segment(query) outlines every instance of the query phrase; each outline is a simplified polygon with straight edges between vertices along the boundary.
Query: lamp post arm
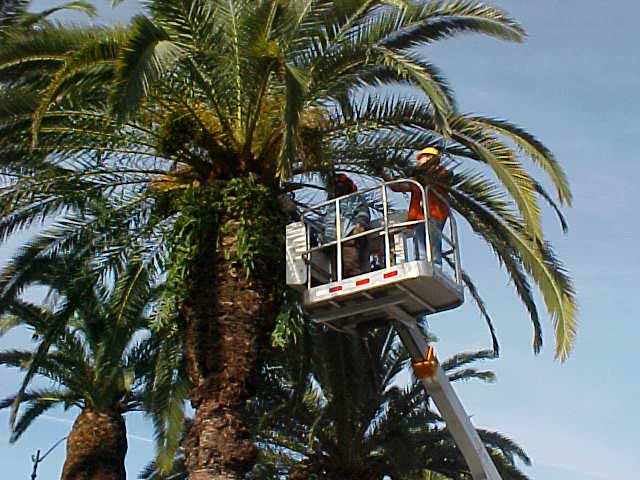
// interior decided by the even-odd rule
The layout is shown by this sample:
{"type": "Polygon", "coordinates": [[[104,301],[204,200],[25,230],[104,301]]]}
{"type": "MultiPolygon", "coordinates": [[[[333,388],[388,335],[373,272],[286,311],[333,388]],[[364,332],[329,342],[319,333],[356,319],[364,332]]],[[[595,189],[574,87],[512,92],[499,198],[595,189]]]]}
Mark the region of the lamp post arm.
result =
{"type": "Polygon", "coordinates": [[[33,468],[31,476],[31,480],[36,480],[37,476],[37,469],[39,464],[59,445],[65,440],[67,439],[67,436],[64,436],[55,443],[41,456],[40,455],[41,450],[37,450],[36,454],[31,457],[33,464],[33,468]]]}

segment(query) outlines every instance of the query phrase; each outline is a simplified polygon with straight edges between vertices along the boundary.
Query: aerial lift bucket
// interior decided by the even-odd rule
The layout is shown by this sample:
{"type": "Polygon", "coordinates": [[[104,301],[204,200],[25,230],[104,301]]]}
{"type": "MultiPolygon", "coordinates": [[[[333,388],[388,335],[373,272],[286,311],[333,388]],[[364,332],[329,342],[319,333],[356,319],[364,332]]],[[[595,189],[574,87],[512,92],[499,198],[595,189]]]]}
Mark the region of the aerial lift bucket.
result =
{"type": "Polygon", "coordinates": [[[427,192],[421,184],[412,180],[394,180],[339,198],[326,201],[302,212],[302,221],[287,225],[287,284],[303,292],[303,307],[312,320],[338,330],[357,333],[385,322],[393,324],[411,357],[414,370],[430,398],[432,398],[468,465],[474,480],[501,480],[500,475],[446,375],[417,325],[417,315],[441,312],[460,306],[464,300],[456,224],[453,216],[448,219],[448,232],[441,231],[442,251],[434,256],[434,240],[431,235],[427,192]],[[343,232],[341,207],[356,196],[372,193],[377,194],[376,201],[371,201],[381,214],[366,231],[354,234],[343,232]],[[346,276],[342,263],[342,253],[348,243],[361,238],[367,238],[381,246],[382,258],[371,262],[371,267],[356,275],[346,276]],[[425,219],[416,221],[405,221],[406,212],[393,207],[389,188],[399,183],[411,184],[411,190],[421,192],[425,219]],[[322,218],[329,209],[335,222],[330,229],[335,238],[322,239],[322,218]],[[411,234],[413,241],[424,245],[424,253],[410,258],[408,254],[414,244],[406,241],[407,231],[411,234]],[[332,251],[333,258],[326,254],[332,251]]]}

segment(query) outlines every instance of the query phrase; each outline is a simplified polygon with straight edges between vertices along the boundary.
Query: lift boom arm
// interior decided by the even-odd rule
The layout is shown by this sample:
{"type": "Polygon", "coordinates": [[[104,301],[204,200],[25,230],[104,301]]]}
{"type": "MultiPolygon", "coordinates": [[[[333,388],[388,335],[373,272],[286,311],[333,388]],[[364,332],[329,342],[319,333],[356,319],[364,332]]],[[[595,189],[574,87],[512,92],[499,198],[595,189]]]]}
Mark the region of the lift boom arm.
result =
{"type": "MultiPolygon", "coordinates": [[[[420,379],[429,396],[433,399],[456,443],[463,455],[469,467],[474,480],[502,480],[477,432],[470,420],[442,367],[436,363],[432,373],[420,379]]],[[[398,308],[390,307],[394,316],[399,319],[393,323],[404,345],[407,349],[414,362],[424,362],[428,345],[423,335],[418,328],[415,320],[398,308]]]]}

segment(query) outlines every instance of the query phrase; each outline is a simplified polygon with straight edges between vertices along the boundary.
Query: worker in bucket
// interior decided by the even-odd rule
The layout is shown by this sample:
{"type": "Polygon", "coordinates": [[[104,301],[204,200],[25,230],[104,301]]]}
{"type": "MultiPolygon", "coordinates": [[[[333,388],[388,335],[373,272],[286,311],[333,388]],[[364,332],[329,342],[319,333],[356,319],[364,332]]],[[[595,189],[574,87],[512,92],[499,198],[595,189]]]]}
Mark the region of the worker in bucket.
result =
{"type": "MultiPolygon", "coordinates": [[[[365,231],[369,228],[370,218],[370,210],[362,195],[352,195],[340,200],[341,237],[345,238],[365,231]]],[[[367,237],[363,236],[356,239],[350,240],[342,243],[342,274],[343,278],[354,276],[369,271],[369,253],[367,237]]],[[[333,189],[333,197],[337,198],[357,192],[357,187],[351,178],[344,174],[339,174],[335,177],[333,189]]],[[[336,209],[332,204],[324,218],[324,242],[336,241],[336,209]]],[[[338,258],[336,252],[333,257],[338,258]]]]}
{"type": "MultiPolygon", "coordinates": [[[[416,158],[416,164],[412,174],[412,178],[428,188],[427,192],[429,236],[433,263],[437,265],[442,265],[442,233],[450,212],[446,199],[446,193],[441,189],[431,186],[434,178],[442,178],[447,176],[449,172],[441,163],[440,151],[436,147],[430,146],[418,151],[416,158]]],[[[394,191],[411,193],[407,221],[424,220],[424,210],[422,194],[419,188],[408,183],[389,184],[390,189],[394,191]]],[[[409,245],[409,236],[405,236],[405,247],[406,261],[426,259],[426,239],[424,222],[415,226],[412,245],[409,245]]],[[[383,172],[380,172],[382,178],[386,181],[393,180],[383,172]]]]}

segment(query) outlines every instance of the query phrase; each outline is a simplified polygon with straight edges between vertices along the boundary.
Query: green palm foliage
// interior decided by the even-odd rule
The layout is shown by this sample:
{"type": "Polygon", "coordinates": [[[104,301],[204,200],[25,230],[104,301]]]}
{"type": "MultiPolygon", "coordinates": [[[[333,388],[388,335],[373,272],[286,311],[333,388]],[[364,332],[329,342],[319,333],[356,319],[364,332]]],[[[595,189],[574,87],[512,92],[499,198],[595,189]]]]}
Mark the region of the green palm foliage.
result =
{"type": "MultiPolygon", "coordinates": [[[[557,357],[565,359],[575,336],[575,301],[571,282],[541,232],[539,198],[558,209],[550,194],[525,169],[522,162],[527,157],[547,173],[561,204],[570,204],[571,196],[565,174],[550,151],[534,136],[507,121],[457,113],[450,88],[425,57],[429,43],[468,30],[518,42],[525,36],[520,26],[500,10],[475,2],[235,2],[150,2],[151,17],[136,17],[129,31],[68,29],[60,27],[17,37],[0,52],[0,75],[14,85],[3,93],[3,137],[11,142],[5,149],[15,151],[15,134],[23,138],[28,129],[35,149],[28,155],[39,159],[30,167],[23,157],[9,170],[39,167],[38,175],[4,191],[7,217],[20,210],[23,221],[34,214],[39,189],[82,182],[81,191],[93,194],[113,192],[115,185],[140,186],[153,180],[164,187],[161,196],[171,196],[168,191],[217,178],[254,173],[266,184],[288,179],[291,173],[341,169],[369,173],[382,163],[395,167],[406,163],[410,150],[446,139],[448,152],[470,165],[452,180],[432,179],[450,192],[454,206],[491,247],[510,276],[534,323],[536,351],[541,345],[540,324],[530,285],[531,279],[539,286],[555,327],[557,357]],[[52,173],[50,151],[73,161],[52,173]],[[19,72],[36,70],[41,74],[22,85],[19,72]],[[411,86],[391,95],[377,87],[411,86]]],[[[127,207],[135,215],[150,204],[148,191],[141,188],[127,207]]],[[[48,196],[47,207],[55,211],[56,207],[71,201],[68,187],[48,196]]]]}
{"type": "Polygon", "coordinates": [[[522,41],[523,27],[501,10],[476,1],[342,0],[155,0],[126,28],[70,28],[58,25],[31,31],[12,31],[0,48],[0,159],[6,184],[0,191],[0,239],[43,220],[52,221],[0,281],[0,303],[30,266],[65,251],[92,252],[94,273],[105,278],[114,274],[122,291],[149,291],[166,273],[166,289],[153,328],[171,332],[176,349],[185,350],[196,416],[190,452],[207,452],[223,441],[204,446],[205,439],[228,428],[236,447],[192,458],[194,472],[216,467],[201,465],[214,457],[223,458],[224,474],[240,477],[257,455],[241,419],[281,296],[281,247],[285,217],[276,201],[306,175],[332,175],[337,170],[375,175],[384,167],[403,175],[414,150],[435,142],[463,163],[453,176],[427,179],[449,193],[454,208],[489,245],[504,266],[534,324],[534,350],[541,348],[542,336],[531,281],[539,287],[555,328],[556,355],[563,360],[569,354],[575,335],[575,299],[571,281],[541,233],[539,201],[549,202],[554,210],[572,201],[565,175],[551,152],[535,136],[506,121],[459,113],[451,88],[427,57],[430,43],[470,31],[509,41],[522,41]],[[527,159],[538,165],[555,189],[558,203],[526,169],[527,159]],[[235,389],[221,388],[231,378],[235,389]],[[224,423],[214,428],[206,417],[224,423]]]}
{"type": "MultiPolygon", "coordinates": [[[[258,480],[292,479],[361,480],[380,480],[388,476],[392,479],[415,480],[449,478],[462,480],[471,478],[465,462],[439,416],[434,410],[420,382],[408,376],[409,360],[389,328],[380,329],[365,338],[340,335],[336,331],[304,328],[293,317],[288,320],[294,331],[274,336],[276,345],[284,339],[291,342],[286,349],[276,348],[261,372],[261,383],[251,411],[260,450],[259,461],[249,477],[258,480]]],[[[527,479],[515,463],[531,464],[528,456],[516,443],[499,433],[480,430],[481,435],[504,479],[527,479]]],[[[492,382],[495,378],[493,372],[475,369],[471,364],[495,357],[490,350],[456,355],[442,363],[452,382],[478,380],[492,382]]],[[[153,461],[140,473],[139,478],[149,480],[180,480],[188,478],[183,448],[177,452],[170,470],[162,471],[153,461]]]]}
{"type": "Polygon", "coordinates": [[[96,9],[91,3],[80,0],[68,2],[39,12],[29,12],[31,1],[27,0],[0,0],[0,36],[11,28],[28,29],[47,21],[47,17],[64,10],[76,10],[81,11],[91,16],[96,16],[96,9]]]}
{"type": "Polygon", "coordinates": [[[130,302],[123,318],[114,312],[115,298],[122,293],[111,291],[75,262],[67,258],[40,265],[37,273],[22,281],[18,291],[36,285],[49,287],[49,294],[44,305],[23,300],[18,295],[3,303],[0,318],[0,335],[16,327],[28,328],[36,345],[33,350],[7,350],[0,353],[0,365],[17,368],[26,373],[18,393],[2,400],[0,408],[12,408],[11,442],[17,441],[33,422],[54,407],[79,408],[80,412],[69,435],[63,479],[98,478],[125,478],[124,459],[127,450],[126,431],[123,415],[133,411],[145,412],[155,423],[159,450],[158,462],[164,462],[174,454],[181,431],[186,384],[176,373],[176,366],[167,361],[157,339],[148,335],[149,319],[145,302],[130,302]]]}
{"type": "MultiPolygon", "coordinates": [[[[321,478],[331,480],[382,480],[386,476],[395,480],[416,480],[428,477],[427,472],[439,473],[446,478],[461,479],[472,478],[465,462],[439,416],[433,410],[420,382],[415,379],[408,382],[407,368],[409,361],[391,328],[383,328],[364,338],[343,335],[333,331],[316,332],[309,343],[313,351],[309,365],[273,371],[269,382],[285,388],[284,398],[294,399],[284,407],[274,409],[261,430],[260,443],[269,447],[282,474],[292,479],[321,478]],[[303,390],[300,395],[293,394],[300,386],[295,372],[304,370],[310,373],[303,380],[303,390]]],[[[531,462],[526,454],[515,442],[496,432],[478,430],[504,479],[527,479],[516,465],[516,459],[527,465],[531,462]]],[[[492,372],[478,370],[470,365],[479,360],[493,358],[492,351],[457,354],[441,364],[452,381],[495,380],[492,372]]]]}

